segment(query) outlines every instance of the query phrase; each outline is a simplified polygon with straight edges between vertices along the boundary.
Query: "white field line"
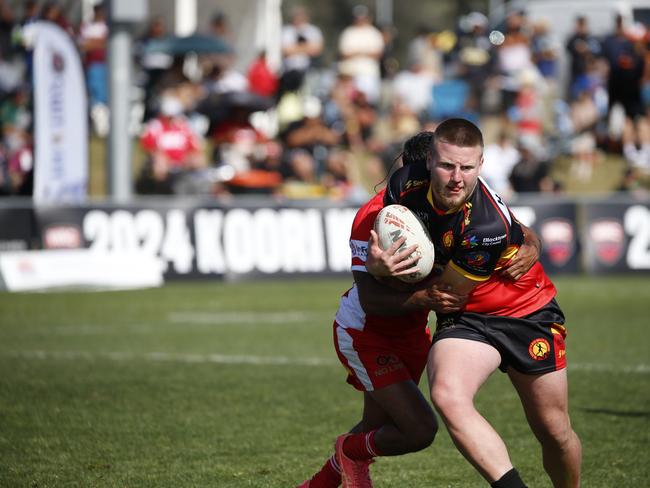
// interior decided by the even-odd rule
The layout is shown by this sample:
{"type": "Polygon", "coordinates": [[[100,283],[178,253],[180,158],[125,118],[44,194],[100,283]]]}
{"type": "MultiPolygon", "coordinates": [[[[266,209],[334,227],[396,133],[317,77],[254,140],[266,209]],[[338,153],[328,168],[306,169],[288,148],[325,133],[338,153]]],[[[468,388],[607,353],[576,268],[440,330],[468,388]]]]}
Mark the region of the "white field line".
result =
{"type": "Polygon", "coordinates": [[[167,316],[167,321],[172,323],[191,324],[243,324],[270,323],[274,324],[318,321],[321,322],[324,314],[294,310],[296,311],[276,312],[179,312],[172,313],[167,316]]]}
{"type": "MultiPolygon", "coordinates": [[[[209,354],[183,354],[159,352],[140,353],[118,352],[61,351],[53,351],[35,350],[33,351],[6,351],[0,352],[0,356],[41,360],[50,359],[73,360],[99,360],[128,361],[143,360],[164,362],[193,363],[236,364],[257,365],[328,366],[339,364],[335,359],[312,357],[267,356],[245,355],[209,354]]],[[[569,371],[600,372],[611,372],[633,374],[650,374],[650,364],[618,365],[595,363],[569,363],[569,371]]]]}
{"type": "Polygon", "coordinates": [[[310,357],[305,358],[282,356],[230,355],[220,354],[182,354],[158,352],[142,353],[116,352],[57,351],[49,351],[38,350],[34,351],[7,351],[0,353],[0,355],[25,359],[38,359],[42,360],[49,359],[74,360],[80,359],[85,360],[97,360],[106,359],[116,361],[128,361],[143,360],[163,362],[192,363],[239,364],[258,365],[286,365],[317,366],[334,365],[338,362],[333,359],[310,357]]]}
{"type": "MultiPolygon", "coordinates": [[[[165,322],[174,326],[182,326],[203,328],[212,326],[229,325],[248,325],[283,324],[315,326],[330,325],[331,314],[327,312],[320,313],[295,310],[296,311],[278,312],[181,312],[168,314],[165,322]]],[[[49,335],[82,335],[86,336],[123,334],[123,330],[108,326],[84,324],[73,325],[50,326],[38,329],[38,332],[45,333],[49,335]]],[[[123,326],[132,334],[141,334],[158,333],[162,324],[141,324],[123,326]]]]}

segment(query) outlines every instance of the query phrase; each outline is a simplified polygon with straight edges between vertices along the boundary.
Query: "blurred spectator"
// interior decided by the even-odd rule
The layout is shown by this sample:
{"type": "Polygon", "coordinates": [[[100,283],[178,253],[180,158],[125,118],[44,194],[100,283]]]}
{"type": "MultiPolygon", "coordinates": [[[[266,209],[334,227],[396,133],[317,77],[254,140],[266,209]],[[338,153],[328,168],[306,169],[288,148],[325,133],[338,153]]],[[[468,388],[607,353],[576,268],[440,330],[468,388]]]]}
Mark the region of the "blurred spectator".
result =
{"type": "Polygon", "coordinates": [[[253,146],[249,160],[249,169],[235,174],[233,166],[222,165],[215,173],[217,177],[217,182],[215,186],[215,194],[222,195],[226,193],[237,194],[273,194],[278,191],[282,183],[281,166],[282,146],[274,141],[267,141],[264,145],[260,144],[253,146]]]}
{"type": "Polygon", "coordinates": [[[543,87],[543,82],[536,68],[532,67],[518,72],[517,83],[520,89],[516,93],[515,101],[508,114],[510,119],[516,127],[518,136],[536,140],[541,143],[543,136],[543,124],[544,108],[542,95],[543,87]]]}
{"type": "Polygon", "coordinates": [[[478,108],[482,106],[483,96],[486,81],[494,69],[490,42],[487,35],[488,18],[479,12],[472,12],[461,20],[458,41],[453,50],[453,55],[456,59],[457,76],[468,82],[470,91],[469,95],[473,100],[473,104],[478,108]]]}
{"type": "Polygon", "coordinates": [[[309,97],[304,101],[303,116],[301,120],[291,123],[281,136],[288,150],[300,149],[309,153],[314,159],[317,165],[317,169],[322,171],[330,148],[338,144],[341,138],[339,133],[332,129],[326,126],[321,117],[321,103],[316,97],[309,97]]]}
{"type": "Polygon", "coordinates": [[[650,123],[647,117],[641,117],[635,122],[629,119],[626,121],[622,135],[623,150],[623,154],[628,164],[628,167],[639,172],[650,174],[650,123]]]}
{"type": "Polygon", "coordinates": [[[247,78],[249,88],[251,92],[263,96],[273,96],[276,94],[278,87],[278,80],[276,76],[269,67],[266,60],[266,53],[262,51],[248,69],[247,78]]]}
{"type": "Polygon", "coordinates": [[[319,181],[316,161],[309,152],[300,149],[289,151],[285,171],[285,181],[282,188],[282,195],[288,198],[298,199],[317,198],[322,198],[327,196],[327,190],[323,184],[319,181]]]}
{"type": "Polygon", "coordinates": [[[579,134],[585,131],[591,131],[595,130],[601,116],[595,101],[590,91],[584,90],[578,94],[576,99],[570,104],[570,118],[572,125],[573,133],[579,134]]]}
{"type": "Polygon", "coordinates": [[[484,153],[484,160],[481,174],[491,188],[499,194],[502,198],[508,199],[512,195],[513,191],[510,181],[510,176],[513,169],[520,159],[520,155],[511,138],[506,131],[501,131],[496,141],[485,146],[484,153]]]}
{"type": "Polygon", "coordinates": [[[530,41],[524,30],[524,24],[525,18],[522,12],[512,12],[507,16],[506,23],[506,29],[504,42],[497,49],[498,67],[502,76],[501,86],[502,106],[504,113],[514,105],[519,89],[520,74],[526,70],[534,69],[532,62],[532,54],[530,46],[530,41]]]}
{"type": "Polygon", "coordinates": [[[62,10],[60,4],[55,1],[48,1],[42,7],[40,16],[42,20],[51,22],[55,24],[72,36],[74,35],[74,31],[70,23],[69,23],[62,10]]]}
{"type": "Polygon", "coordinates": [[[533,61],[539,72],[546,80],[548,84],[552,84],[554,87],[558,74],[558,47],[552,37],[548,19],[543,18],[533,22],[533,29],[531,39],[531,48],[533,61]]]}
{"type": "Polygon", "coordinates": [[[232,61],[226,65],[215,65],[210,72],[206,81],[205,85],[209,93],[223,94],[233,92],[244,92],[249,90],[249,80],[241,73],[232,67],[232,61]]]}
{"type": "Polygon", "coordinates": [[[8,174],[11,194],[19,196],[30,196],[33,192],[33,172],[34,166],[33,139],[31,133],[26,130],[17,130],[13,132],[8,153],[8,174]]]}
{"type": "Polygon", "coordinates": [[[513,168],[510,177],[510,182],[515,193],[547,191],[555,189],[553,183],[549,176],[550,162],[546,160],[543,153],[543,149],[538,142],[533,139],[522,138],[518,145],[518,150],[520,154],[520,159],[513,168]]]}
{"type": "Polygon", "coordinates": [[[396,46],[397,30],[395,26],[388,24],[379,26],[379,29],[382,35],[384,43],[384,47],[379,62],[381,79],[392,79],[397,72],[400,64],[396,57],[396,46]]]}
{"type": "Polygon", "coordinates": [[[15,25],[15,21],[14,14],[11,8],[7,5],[6,0],[0,0],[0,58],[7,59],[13,54],[14,48],[12,40],[12,35],[15,25]]]}
{"type": "Polygon", "coordinates": [[[608,91],[610,112],[616,104],[621,103],[627,117],[634,118],[644,113],[641,95],[641,81],[644,70],[644,59],[626,35],[624,29],[623,19],[622,15],[617,15],[615,22],[615,31],[606,37],[602,46],[602,52],[609,65],[608,91]]]}
{"type": "Polygon", "coordinates": [[[351,126],[346,127],[345,135],[348,145],[354,150],[362,150],[367,149],[367,144],[372,134],[373,128],[379,119],[377,110],[367,97],[366,93],[362,91],[358,91],[355,95],[352,101],[352,111],[355,115],[355,120],[351,126]]]}
{"type": "Polygon", "coordinates": [[[420,120],[411,109],[398,99],[394,99],[390,106],[390,110],[387,116],[381,117],[373,127],[373,131],[371,144],[369,150],[375,153],[381,153],[387,167],[391,164],[395,153],[399,151],[404,141],[420,130],[421,126],[420,120]]]}
{"type": "Polygon", "coordinates": [[[349,152],[339,149],[335,149],[329,152],[326,163],[325,171],[321,179],[329,197],[336,200],[345,200],[352,203],[360,203],[365,202],[369,197],[369,193],[359,184],[359,176],[357,166],[349,152]]]}
{"type": "Polygon", "coordinates": [[[385,47],[384,40],[381,31],[372,25],[369,15],[368,8],[363,5],[358,5],[353,8],[353,23],[344,29],[339,38],[339,52],[340,56],[339,71],[352,77],[357,88],[366,95],[367,100],[372,104],[378,103],[380,94],[380,67],[379,63],[385,47]]]}
{"type": "Polygon", "coordinates": [[[426,71],[421,64],[416,62],[411,64],[408,70],[403,70],[397,73],[394,78],[392,84],[392,96],[402,103],[409,108],[416,117],[424,119],[429,111],[433,98],[433,86],[434,82],[430,73],[426,71]]]}
{"type": "Polygon", "coordinates": [[[210,21],[210,33],[215,36],[220,38],[226,42],[232,45],[233,37],[228,18],[224,12],[218,11],[212,17],[210,21]]]}
{"type": "Polygon", "coordinates": [[[214,146],[213,162],[221,169],[222,176],[226,179],[232,176],[244,173],[252,169],[255,160],[264,157],[265,146],[267,142],[265,135],[259,131],[251,124],[250,119],[251,112],[257,109],[255,104],[259,100],[255,96],[246,92],[231,92],[222,95],[217,100],[215,110],[221,113],[217,120],[213,120],[212,139],[214,146]]]}
{"type": "Polygon", "coordinates": [[[106,63],[106,49],[109,30],[107,25],[105,8],[103,4],[98,4],[93,7],[93,20],[81,24],[79,35],[79,46],[84,55],[84,59],[91,109],[91,115],[96,132],[100,135],[106,135],[108,128],[108,114],[107,110],[108,96],[108,79],[106,63]]]}
{"type": "Polygon", "coordinates": [[[578,16],[575,21],[574,32],[568,40],[566,46],[570,59],[570,69],[569,92],[571,98],[575,98],[587,82],[585,79],[588,75],[588,67],[590,62],[596,57],[600,55],[601,49],[600,42],[593,36],[589,32],[588,20],[583,16],[578,16]]]}
{"type": "Polygon", "coordinates": [[[291,13],[291,23],[283,25],[281,36],[281,45],[283,60],[283,71],[280,84],[280,95],[287,91],[296,91],[302,86],[305,75],[309,69],[315,65],[317,60],[322,53],[324,46],[322,32],[318,27],[310,23],[309,14],[303,6],[296,6],[291,13]]]}
{"type": "Polygon", "coordinates": [[[11,92],[7,98],[0,104],[0,123],[5,133],[5,138],[10,138],[13,131],[28,131],[32,124],[32,108],[30,102],[30,89],[28,85],[24,85],[11,92]]]}
{"type": "Polygon", "coordinates": [[[423,25],[418,28],[416,37],[409,42],[408,49],[408,64],[420,64],[425,71],[430,75],[434,83],[441,81],[443,77],[443,71],[442,54],[436,45],[435,36],[429,27],[423,25]]]}
{"type": "Polygon", "coordinates": [[[326,125],[343,134],[343,143],[354,150],[362,150],[371,134],[374,125],[377,121],[377,111],[368,101],[364,92],[357,89],[352,78],[342,72],[337,78],[329,99],[325,104],[323,117],[326,125]]]}
{"type": "Polygon", "coordinates": [[[20,25],[24,26],[37,21],[40,19],[39,14],[39,8],[37,0],[25,0],[24,5],[23,15],[20,21],[20,25]]]}
{"type": "Polygon", "coordinates": [[[142,83],[144,90],[144,102],[145,106],[144,121],[148,120],[156,113],[156,88],[161,78],[166,71],[169,70],[174,62],[173,56],[164,52],[149,52],[147,49],[151,42],[164,38],[167,34],[166,28],[162,17],[154,17],[150,22],[148,27],[144,34],[138,41],[136,47],[139,54],[139,64],[144,73],[144,79],[142,83]]]}
{"type": "Polygon", "coordinates": [[[592,178],[594,169],[596,164],[600,159],[597,151],[595,135],[591,132],[587,131],[576,136],[572,139],[570,148],[572,157],[570,167],[570,171],[573,177],[582,182],[589,182],[592,178]]]}
{"type": "Polygon", "coordinates": [[[201,175],[195,172],[206,168],[206,162],[203,150],[203,142],[190,125],[183,115],[183,106],[181,101],[173,95],[164,95],[161,100],[159,116],[146,124],[141,139],[141,144],[147,155],[147,160],[136,186],[139,193],[148,194],[161,194],[180,193],[179,186],[183,187],[183,192],[205,192],[206,180],[200,181],[201,175]],[[193,178],[199,176],[194,185],[188,184],[188,178],[193,178]]]}

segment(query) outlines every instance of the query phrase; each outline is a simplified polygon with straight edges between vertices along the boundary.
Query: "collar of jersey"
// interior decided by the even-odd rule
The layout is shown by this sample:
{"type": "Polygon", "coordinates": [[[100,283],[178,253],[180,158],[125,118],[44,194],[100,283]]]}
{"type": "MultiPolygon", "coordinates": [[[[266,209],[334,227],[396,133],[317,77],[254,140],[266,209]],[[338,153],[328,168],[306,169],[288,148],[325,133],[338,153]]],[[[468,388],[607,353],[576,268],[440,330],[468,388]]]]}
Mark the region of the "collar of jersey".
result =
{"type": "Polygon", "coordinates": [[[437,208],[434,202],[432,192],[432,183],[431,181],[427,194],[427,199],[429,202],[432,208],[437,215],[446,215],[455,213],[459,210],[457,209],[451,209],[446,211],[441,209],[437,208]]]}

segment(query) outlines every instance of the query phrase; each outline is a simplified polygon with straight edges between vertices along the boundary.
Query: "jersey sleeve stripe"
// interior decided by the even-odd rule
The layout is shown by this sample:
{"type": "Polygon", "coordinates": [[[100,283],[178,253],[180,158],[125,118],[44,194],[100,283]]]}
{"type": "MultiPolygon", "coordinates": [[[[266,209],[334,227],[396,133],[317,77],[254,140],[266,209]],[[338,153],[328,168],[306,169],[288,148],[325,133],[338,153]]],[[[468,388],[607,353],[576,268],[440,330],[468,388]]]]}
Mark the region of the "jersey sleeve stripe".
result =
{"type": "Polygon", "coordinates": [[[478,281],[480,282],[489,280],[491,276],[480,276],[472,274],[462,268],[452,261],[449,261],[449,265],[460,274],[466,278],[474,281],[478,281]]]}

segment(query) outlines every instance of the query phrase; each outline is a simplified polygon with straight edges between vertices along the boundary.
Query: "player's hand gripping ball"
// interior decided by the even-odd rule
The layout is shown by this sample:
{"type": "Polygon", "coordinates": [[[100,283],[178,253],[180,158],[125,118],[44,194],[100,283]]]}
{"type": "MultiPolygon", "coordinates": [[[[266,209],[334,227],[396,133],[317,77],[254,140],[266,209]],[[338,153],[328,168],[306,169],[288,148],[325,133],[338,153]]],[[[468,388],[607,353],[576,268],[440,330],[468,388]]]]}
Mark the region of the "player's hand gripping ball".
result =
{"type": "Polygon", "coordinates": [[[433,267],[435,254],[434,247],[427,230],[422,222],[410,209],[401,205],[394,204],[383,208],[379,213],[374,223],[374,229],[378,236],[381,249],[387,249],[402,236],[406,237],[405,241],[400,247],[398,251],[417,244],[417,249],[410,255],[419,257],[418,261],[412,266],[417,267],[417,271],[404,276],[397,276],[400,280],[410,283],[414,283],[422,280],[428,276],[433,267]]]}

